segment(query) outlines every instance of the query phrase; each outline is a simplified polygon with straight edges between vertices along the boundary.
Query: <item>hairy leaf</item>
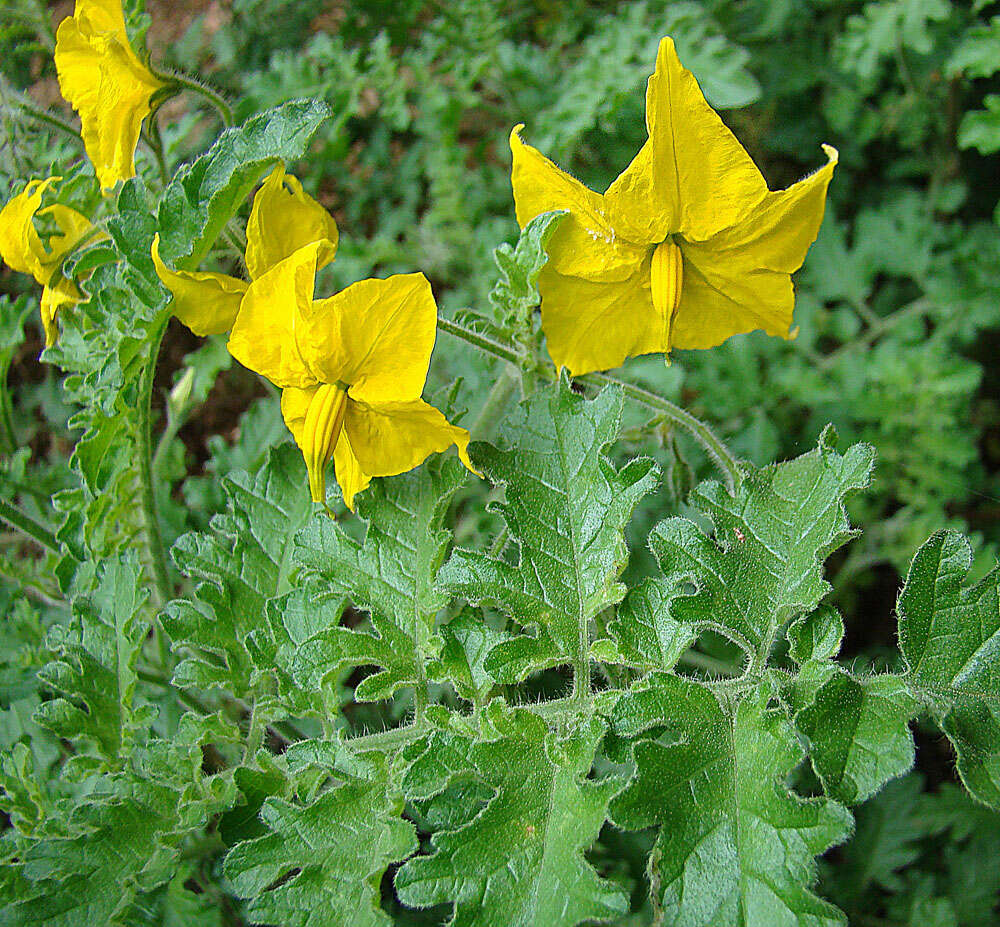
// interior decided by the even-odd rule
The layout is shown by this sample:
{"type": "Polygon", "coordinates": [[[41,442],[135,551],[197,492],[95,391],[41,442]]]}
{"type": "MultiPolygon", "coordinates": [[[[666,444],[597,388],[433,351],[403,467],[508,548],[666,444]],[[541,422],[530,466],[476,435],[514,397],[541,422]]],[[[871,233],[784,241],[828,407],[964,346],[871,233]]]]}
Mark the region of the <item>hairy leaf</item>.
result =
{"type": "Polygon", "coordinates": [[[251,118],[244,125],[226,130],[207,153],[180,170],[164,191],[159,208],[160,249],[164,260],[182,269],[192,269],[197,266],[225,224],[234,214],[264,173],[278,160],[295,160],[303,155],[310,139],[319,126],[329,115],[329,107],[315,99],[289,102],[251,118]]]}
{"type": "Polygon", "coordinates": [[[270,833],[237,845],[226,857],[225,870],[239,896],[250,899],[248,911],[252,922],[281,924],[290,927],[338,927],[345,924],[371,927],[393,923],[380,907],[379,884],[386,866],[410,855],[418,847],[413,825],[401,819],[402,799],[390,785],[388,769],[383,761],[371,779],[353,779],[303,806],[276,797],[265,800],[261,816],[270,833]]]}
{"type": "Polygon", "coordinates": [[[425,753],[416,757],[404,783],[420,795],[433,794],[466,768],[495,792],[482,810],[473,803],[460,827],[436,833],[431,839],[432,855],[411,860],[396,875],[396,888],[403,902],[419,908],[452,901],[456,907],[451,927],[487,927],[500,923],[514,927],[570,927],[586,919],[607,920],[627,910],[626,897],[613,884],[601,879],[582,856],[601,830],[609,800],[621,783],[616,779],[597,781],[587,779],[604,726],[597,718],[581,719],[562,736],[549,732],[543,719],[523,709],[504,713],[492,702],[489,714],[496,735],[485,740],[458,739],[445,751],[443,742],[431,738],[425,745],[425,753]]]}
{"type": "Polygon", "coordinates": [[[1000,621],[1000,565],[976,585],[962,586],[973,560],[969,542],[955,530],[935,533],[916,553],[898,602],[900,647],[908,667],[905,678],[914,695],[932,706],[956,751],[958,771],[970,792],[979,800],[1000,809],[1000,621]]]}
{"type": "Polygon", "coordinates": [[[608,388],[591,402],[574,393],[564,378],[550,389],[540,391],[522,405],[518,418],[509,425],[504,446],[474,445],[475,459],[490,479],[506,486],[506,502],[498,506],[520,555],[518,564],[468,550],[456,550],[442,571],[442,581],[472,604],[495,603],[524,626],[539,625],[538,637],[521,636],[495,647],[484,666],[499,682],[515,682],[536,668],[589,659],[588,623],[600,610],[620,600],[625,590],[617,580],[628,559],[622,532],[637,501],[655,485],[656,469],[649,459],[639,459],[616,471],[602,451],[617,438],[623,400],[619,390],[608,388]]]}
{"type": "MultiPolygon", "coordinates": [[[[669,618],[692,629],[712,628],[733,640],[758,667],[762,666],[780,630],[791,619],[816,607],[829,588],[822,574],[822,559],[853,536],[843,508],[844,496],[867,485],[874,458],[873,448],[857,444],[842,455],[835,451],[829,428],[822,434],[818,449],[793,460],[760,469],[745,465],[744,477],[734,498],[719,482],[702,483],[691,495],[690,500],[713,521],[714,535],[708,538],[693,522],[676,516],[655,526],[649,542],[670,587],[675,590],[667,605],[669,618]],[[677,588],[693,582],[694,591],[677,588]]],[[[632,615],[655,611],[661,602],[652,600],[648,605],[629,604],[632,615]]],[[[655,585],[648,588],[662,601],[662,587],[655,585]]],[[[637,634],[634,630],[622,631],[620,615],[618,637],[637,634]]],[[[679,633],[670,626],[669,635],[679,633]]]]}
{"type": "Polygon", "coordinates": [[[655,901],[663,907],[663,924],[690,927],[767,927],[784,924],[814,927],[847,924],[841,912],[809,890],[816,877],[815,857],[849,836],[852,816],[841,806],[824,798],[805,799],[789,791],[784,781],[803,756],[793,731],[780,709],[769,708],[767,688],[761,687],[729,710],[704,684],[657,673],[645,687],[624,695],[613,709],[612,722],[616,734],[635,737],[654,727],[665,733],[657,740],[639,738],[634,748],[636,775],[611,807],[613,820],[626,828],[661,827],[651,862],[655,901]]]}
{"type": "Polygon", "coordinates": [[[908,724],[915,712],[915,702],[901,678],[890,675],[858,678],[845,671],[838,671],[818,689],[814,701],[796,715],[796,726],[810,740],[810,759],[828,794],[846,804],[860,804],[880,789],[886,782],[907,772],[914,763],[914,745],[908,724]]]}
{"type": "Polygon", "coordinates": [[[188,655],[176,667],[174,680],[181,685],[194,685],[204,688],[221,687],[242,697],[251,692],[254,668],[247,646],[250,633],[264,626],[265,603],[271,598],[287,590],[293,536],[312,513],[301,453],[290,443],[271,451],[264,467],[255,475],[239,472],[224,478],[230,511],[213,517],[211,533],[187,533],[176,542],[172,551],[175,563],[184,574],[199,581],[192,598],[175,600],[167,606],[164,624],[177,649],[184,648],[188,655]]]}
{"type": "Polygon", "coordinates": [[[424,657],[429,654],[436,613],[448,602],[438,579],[438,571],[452,534],[442,526],[449,502],[465,480],[465,470],[454,457],[442,457],[400,476],[372,481],[371,488],[358,497],[357,512],[370,524],[363,544],[353,539],[332,519],[315,519],[296,536],[295,562],[319,574],[328,590],[349,596],[356,606],[369,611],[374,634],[334,627],[315,636],[300,648],[300,659],[332,670],[350,665],[374,664],[383,670],[367,678],[356,688],[357,699],[370,701],[388,698],[397,688],[424,680],[424,657]]]}
{"type": "Polygon", "coordinates": [[[59,697],[42,703],[36,714],[37,722],[67,740],[81,740],[94,745],[102,758],[112,768],[119,767],[128,754],[135,729],[148,723],[150,713],[135,707],[136,663],[149,628],[143,614],[148,592],[143,585],[137,555],[132,550],[106,563],[100,571],[96,587],[90,596],[77,598],[73,604],[74,619],[68,630],[57,625],[50,634],[49,646],[60,655],[40,672],[41,679],[58,693],[59,697]]]}

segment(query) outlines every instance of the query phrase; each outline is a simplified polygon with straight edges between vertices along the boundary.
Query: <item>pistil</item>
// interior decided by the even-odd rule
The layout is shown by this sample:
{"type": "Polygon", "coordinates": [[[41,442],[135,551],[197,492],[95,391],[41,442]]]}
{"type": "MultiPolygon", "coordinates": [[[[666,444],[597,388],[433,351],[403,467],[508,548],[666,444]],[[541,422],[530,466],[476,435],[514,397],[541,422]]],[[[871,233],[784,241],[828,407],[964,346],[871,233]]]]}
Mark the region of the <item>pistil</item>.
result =
{"type": "Polygon", "coordinates": [[[340,385],[322,384],[315,393],[308,408],[303,432],[303,451],[307,467],[311,495],[314,502],[324,503],[326,496],[325,470],[332,457],[343,426],[347,397],[346,390],[340,385]]]}
{"type": "Polygon", "coordinates": [[[683,275],[681,250],[671,238],[656,246],[652,256],[651,267],[651,289],[653,305],[663,321],[664,329],[664,350],[668,351],[673,319],[680,302],[683,275]]]}

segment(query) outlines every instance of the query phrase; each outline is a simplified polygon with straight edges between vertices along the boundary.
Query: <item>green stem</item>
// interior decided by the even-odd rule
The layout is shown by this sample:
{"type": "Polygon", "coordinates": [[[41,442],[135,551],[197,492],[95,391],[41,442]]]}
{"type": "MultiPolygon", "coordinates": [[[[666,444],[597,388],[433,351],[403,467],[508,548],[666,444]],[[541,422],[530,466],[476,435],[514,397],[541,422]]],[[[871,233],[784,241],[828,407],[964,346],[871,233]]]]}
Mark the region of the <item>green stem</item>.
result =
{"type": "MultiPolygon", "coordinates": [[[[152,462],[151,417],[151,401],[159,352],[170,316],[165,316],[155,327],[150,342],[149,356],[141,377],[139,387],[139,422],[138,427],[139,477],[146,538],[150,556],[154,582],[159,604],[163,605],[171,598],[172,590],[165,550],[163,543],[156,501],[152,462]]],[[[161,636],[165,632],[160,628],[161,636]]]]}
{"type": "Polygon", "coordinates": [[[471,330],[450,320],[438,317],[437,328],[441,331],[460,339],[488,354],[505,360],[519,368],[523,365],[524,357],[511,346],[503,344],[487,336],[471,330]]]}
{"type": "Polygon", "coordinates": [[[517,386],[518,378],[516,370],[509,365],[505,365],[469,431],[474,440],[490,440],[517,386]]]}
{"type": "Polygon", "coordinates": [[[215,108],[226,128],[230,127],[235,123],[231,107],[221,95],[210,87],[200,81],[177,72],[162,74],[154,72],[156,76],[178,87],[192,92],[201,96],[215,108]]]}
{"type": "Polygon", "coordinates": [[[8,452],[13,453],[18,447],[17,436],[13,422],[13,413],[10,392],[6,381],[8,372],[4,370],[3,375],[0,379],[0,420],[8,452]]]}
{"type": "Polygon", "coordinates": [[[82,144],[82,137],[80,133],[73,125],[59,117],[45,111],[38,107],[26,98],[18,94],[14,102],[25,114],[34,119],[73,137],[77,141],[82,144]]]}
{"type": "MultiPolygon", "coordinates": [[[[604,373],[589,373],[576,379],[581,382],[601,387],[611,384],[621,388],[626,396],[658,412],[665,419],[689,432],[703,448],[722,473],[731,494],[739,484],[741,477],[736,458],[721,440],[713,433],[707,424],[672,402],[649,391],[617,379],[604,373]]],[[[490,337],[470,330],[450,320],[439,318],[436,324],[439,330],[465,341],[483,352],[505,360],[519,367],[523,367],[525,357],[511,346],[502,343],[490,337]]]]}
{"type": "Polygon", "coordinates": [[[712,431],[708,425],[690,413],[666,399],[640,387],[622,381],[603,373],[588,373],[577,380],[599,386],[614,385],[620,388],[626,396],[660,413],[666,420],[690,433],[722,472],[729,492],[733,493],[742,480],[737,459],[721,440],[712,431]]]}
{"type": "Polygon", "coordinates": [[[0,498],[0,518],[22,532],[44,548],[58,554],[61,550],[61,546],[54,533],[43,525],[21,511],[4,499],[0,498]]]}

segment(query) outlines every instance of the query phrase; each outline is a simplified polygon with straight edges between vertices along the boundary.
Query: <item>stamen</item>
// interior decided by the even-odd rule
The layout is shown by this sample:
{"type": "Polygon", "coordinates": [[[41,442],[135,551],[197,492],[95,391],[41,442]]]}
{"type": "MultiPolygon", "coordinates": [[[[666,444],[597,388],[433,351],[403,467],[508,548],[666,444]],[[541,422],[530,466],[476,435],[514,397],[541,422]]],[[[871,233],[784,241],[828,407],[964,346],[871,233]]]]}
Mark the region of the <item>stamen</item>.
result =
{"type": "Polygon", "coordinates": [[[311,495],[314,502],[325,503],[326,495],[325,470],[332,457],[343,426],[347,397],[346,389],[338,385],[322,384],[313,397],[308,408],[303,433],[303,452],[307,467],[311,495]]]}
{"type": "Polygon", "coordinates": [[[673,319],[680,302],[683,275],[681,249],[669,238],[657,246],[652,255],[651,270],[651,290],[654,307],[663,319],[665,349],[669,351],[670,337],[673,319]]]}

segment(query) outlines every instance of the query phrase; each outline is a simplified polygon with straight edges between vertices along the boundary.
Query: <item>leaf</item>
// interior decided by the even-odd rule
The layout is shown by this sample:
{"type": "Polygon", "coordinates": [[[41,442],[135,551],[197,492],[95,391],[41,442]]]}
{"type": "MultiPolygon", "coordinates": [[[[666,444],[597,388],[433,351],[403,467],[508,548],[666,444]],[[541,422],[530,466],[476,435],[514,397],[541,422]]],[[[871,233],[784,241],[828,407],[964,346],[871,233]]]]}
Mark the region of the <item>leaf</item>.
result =
{"type": "Polygon", "coordinates": [[[612,731],[621,736],[639,737],[645,729],[664,726],[671,742],[640,738],[634,747],[635,777],[611,805],[612,820],[631,830],[659,824],[660,831],[651,860],[655,904],[663,906],[662,924],[749,927],[847,925],[841,912],[809,891],[816,878],[815,857],[849,836],[852,818],[845,808],[826,798],[803,798],[789,791],[784,782],[803,756],[793,730],[781,711],[769,707],[767,689],[760,687],[729,712],[707,686],[679,677],[656,673],[641,689],[624,694],[612,711],[612,731]]]}
{"type": "Polygon", "coordinates": [[[907,772],[914,763],[914,746],[908,723],[915,713],[916,704],[899,677],[886,675],[860,679],[843,670],[837,672],[818,690],[812,703],[796,715],[796,726],[810,741],[810,760],[828,795],[847,804],[859,804],[880,790],[885,783],[907,772]]]}
{"type": "Polygon", "coordinates": [[[414,825],[401,819],[402,799],[389,784],[388,770],[383,760],[372,779],[353,779],[323,794],[305,807],[277,797],[265,800],[261,816],[270,833],[239,844],[226,856],[225,871],[239,897],[250,899],[247,912],[252,923],[280,924],[284,927],[339,927],[344,924],[371,927],[393,923],[380,908],[379,884],[387,866],[410,855],[418,847],[414,825]]]}
{"type": "Polygon", "coordinates": [[[387,699],[397,688],[423,681],[425,655],[429,655],[435,616],[448,600],[437,575],[452,534],[442,526],[450,500],[466,480],[466,472],[455,457],[441,457],[403,475],[373,481],[370,489],[358,496],[357,514],[369,523],[364,543],[353,540],[334,519],[314,519],[296,536],[295,562],[319,574],[328,590],[348,596],[357,607],[369,611],[374,634],[335,627],[315,636],[301,651],[301,658],[330,669],[373,664],[383,670],[364,679],[354,694],[359,701],[387,699]]]}
{"type": "Polygon", "coordinates": [[[914,696],[931,704],[956,752],[958,772],[971,795],[994,808],[1000,808],[1000,603],[998,595],[1000,565],[974,586],[962,587],[972,562],[971,544],[958,532],[946,531],[933,534],[915,555],[897,604],[900,647],[909,669],[904,677],[914,696]]]}
{"type": "Polygon", "coordinates": [[[491,650],[500,643],[510,639],[511,635],[506,632],[493,629],[478,615],[465,611],[440,628],[440,634],[443,640],[441,654],[428,666],[428,676],[435,680],[451,680],[459,696],[478,705],[486,698],[495,685],[493,678],[485,670],[485,661],[491,650]]]}
{"type": "Polygon", "coordinates": [[[715,531],[710,539],[690,520],[678,517],[668,519],[655,526],[648,542],[662,569],[666,582],[675,589],[682,584],[693,583],[696,590],[673,595],[669,601],[669,618],[695,630],[709,627],[730,638],[745,651],[749,659],[762,666],[777,635],[788,620],[815,608],[830,587],[822,575],[822,559],[853,536],[842,503],[849,493],[867,486],[875,454],[870,445],[853,445],[843,456],[834,450],[832,429],[826,429],[817,449],[793,460],[760,469],[744,464],[744,476],[735,498],[718,482],[701,483],[692,493],[691,502],[711,519],[715,531]]]}
{"type": "Polygon", "coordinates": [[[521,232],[515,248],[504,242],[493,251],[495,261],[500,273],[500,278],[489,293],[489,300],[500,322],[516,326],[526,326],[531,311],[541,303],[537,286],[538,278],[548,259],[546,248],[549,240],[565,215],[565,211],[545,212],[531,220],[521,232]]]}
{"type": "Polygon", "coordinates": [[[989,77],[1000,70],[1000,16],[993,16],[987,24],[973,26],[967,29],[948,60],[947,70],[950,75],[963,74],[972,79],[989,77]]]}
{"type": "Polygon", "coordinates": [[[231,805],[236,795],[230,784],[220,777],[204,777],[201,772],[202,754],[198,743],[186,738],[184,722],[177,742],[152,741],[124,771],[100,779],[91,794],[85,794],[62,823],[66,833],[36,841],[23,855],[21,870],[31,884],[27,894],[0,911],[1,927],[29,924],[56,927],[116,923],[141,890],[149,891],[171,879],[180,860],[182,843],[191,836],[201,834],[213,816],[231,805]]]}
{"type": "Polygon", "coordinates": [[[290,161],[303,157],[310,139],[320,125],[329,115],[329,108],[317,99],[288,102],[251,118],[241,126],[227,129],[207,152],[191,164],[181,168],[163,192],[159,210],[160,249],[164,261],[180,269],[193,269],[199,264],[225,224],[231,218],[266,171],[279,160],[290,161]]]}
{"type": "MultiPolygon", "coordinates": [[[[607,920],[627,911],[627,897],[611,883],[598,877],[583,855],[596,838],[604,822],[608,801],[621,784],[616,779],[587,779],[604,726],[596,717],[579,718],[562,737],[548,731],[544,720],[524,709],[506,712],[494,701],[487,712],[496,734],[488,740],[464,741],[454,755],[460,765],[464,761],[494,793],[481,812],[475,803],[462,826],[435,834],[431,840],[432,855],[409,860],[396,875],[395,885],[402,902],[421,908],[448,902],[456,905],[451,927],[486,927],[501,923],[513,927],[571,927],[586,919],[607,920]]],[[[445,770],[423,778],[422,795],[442,787],[454,772],[445,770]]],[[[417,766],[427,761],[437,767],[445,760],[433,739],[426,744],[427,752],[414,761],[417,766]]],[[[417,775],[410,770],[403,785],[416,786],[417,775]]]]}
{"type": "Polygon", "coordinates": [[[62,738],[93,744],[109,767],[118,768],[127,756],[136,729],[148,725],[149,711],[136,708],[134,698],[137,679],[136,662],[149,629],[143,611],[148,595],[141,578],[141,571],[136,553],[129,550],[102,566],[94,593],[73,601],[73,620],[68,630],[56,625],[49,636],[49,647],[60,655],[40,671],[40,679],[60,695],[43,703],[36,713],[36,721],[62,738]]]}
{"type": "Polygon", "coordinates": [[[622,393],[610,387],[590,402],[573,392],[565,376],[550,389],[539,391],[522,405],[518,417],[507,426],[505,446],[473,445],[474,458],[489,479],[506,486],[506,502],[497,506],[520,553],[517,564],[472,551],[456,550],[440,574],[443,582],[474,605],[493,602],[523,625],[540,625],[538,637],[522,636],[496,646],[485,662],[486,670],[500,682],[516,682],[533,669],[589,659],[588,623],[599,611],[621,599],[625,588],[616,580],[628,562],[623,530],[637,501],[654,486],[657,471],[650,459],[635,460],[617,472],[602,451],[617,438],[622,408],[622,393]]]}
{"type": "Polygon", "coordinates": [[[989,94],[984,97],[984,109],[969,111],[963,114],[958,133],[958,146],[963,149],[974,148],[981,154],[990,155],[1000,151],[1000,94],[989,94]]]}
{"type": "Polygon", "coordinates": [[[180,686],[219,687],[241,698],[253,690],[254,667],[247,645],[251,633],[264,626],[265,603],[271,598],[287,590],[293,536],[312,513],[301,454],[290,442],[271,451],[262,470],[254,475],[237,471],[222,480],[228,500],[228,513],[214,516],[210,533],[188,533],[177,540],[171,554],[183,574],[199,582],[192,598],[169,602],[163,622],[176,648],[188,651],[175,670],[174,681],[180,686]]]}

